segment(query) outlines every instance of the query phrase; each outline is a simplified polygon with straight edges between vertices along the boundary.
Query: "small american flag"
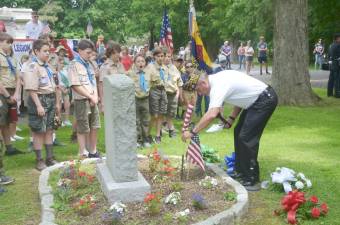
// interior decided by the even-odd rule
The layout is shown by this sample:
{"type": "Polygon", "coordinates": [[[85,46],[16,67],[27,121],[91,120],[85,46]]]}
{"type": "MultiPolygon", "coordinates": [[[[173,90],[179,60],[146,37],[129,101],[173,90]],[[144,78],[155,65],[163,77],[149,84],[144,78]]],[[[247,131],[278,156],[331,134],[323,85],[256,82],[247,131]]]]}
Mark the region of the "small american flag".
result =
{"type": "MultiPolygon", "coordinates": [[[[196,135],[193,135],[190,141],[190,143],[188,147],[186,155],[188,160],[192,163],[198,165],[204,172],[205,170],[204,161],[202,156],[199,137],[196,133],[196,135]]],[[[193,112],[194,106],[190,104],[189,104],[187,108],[187,110],[184,119],[182,131],[185,132],[183,131],[187,130],[190,124],[191,118],[193,112]]]]}
{"type": "Polygon", "coordinates": [[[162,46],[166,46],[171,53],[173,52],[174,46],[173,48],[173,43],[171,27],[170,22],[167,11],[165,8],[164,11],[162,22],[162,25],[160,35],[160,43],[162,46]]]}

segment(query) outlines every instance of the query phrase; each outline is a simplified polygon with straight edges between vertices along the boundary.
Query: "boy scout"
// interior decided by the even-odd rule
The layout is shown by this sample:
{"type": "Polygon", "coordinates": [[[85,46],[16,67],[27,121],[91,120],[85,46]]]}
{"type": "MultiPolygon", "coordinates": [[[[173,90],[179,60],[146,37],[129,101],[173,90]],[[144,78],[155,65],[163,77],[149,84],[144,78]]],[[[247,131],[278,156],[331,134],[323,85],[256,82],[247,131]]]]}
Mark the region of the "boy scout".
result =
{"type": "Polygon", "coordinates": [[[11,183],[15,180],[10,177],[5,175],[3,163],[3,157],[4,149],[3,142],[5,143],[6,147],[6,154],[10,155],[20,153],[20,152],[11,146],[10,134],[9,123],[9,117],[8,110],[11,105],[16,105],[16,99],[20,85],[20,80],[16,69],[12,63],[11,59],[8,55],[11,49],[11,45],[13,41],[12,37],[6,33],[0,32],[0,96],[0,127],[3,140],[2,140],[0,136],[0,194],[5,191],[1,186],[7,184],[11,183]]]}
{"type": "Polygon", "coordinates": [[[149,136],[149,125],[150,121],[149,106],[149,101],[150,79],[150,73],[145,68],[146,62],[144,56],[138,55],[134,61],[134,65],[128,73],[128,76],[134,81],[135,87],[136,117],[136,121],[138,137],[137,142],[137,147],[141,147],[143,146],[148,148],[151,147],[149,136]]]}
{"type": "Polygon", "coordinates": [[[5,154],[8,155],[20,154],[22,152],[15,148],[11,144],[11,135],[13,132],[13,126],[10,126],[10,123],[17,123],[17,101],[21,92],[21,85],[19,69],[18,71],[15,63],[10,55],[12,49],[11,44],[13,43],[13,39],[10,35],[6,33],[0,32],[0,84],[3,90],[0,96],[0,127],[6,150],[5,154]]]}
{"type": "Polygon", "coordinates": [[[121,48],[119,44],[112,41],[107,42],[107,47],[104,55],[108,58],[107,59],[102,65],[100,68],[99,75],[99,97],[101,105],[101,110],[102,112],[104,108],[103,95],[103,80],[104,76],[118,74],[126,74],[125,70],[123,66],[120,62],[120,56],[121,48]]]}
{"type": "Polygon", "coordinates": [[[166,53],[164,63],[167,67],[169,71],[168,76],[166,79],[165,89],[166,91],[168,104],[167,105],[167,113],[166,118],[169,131],[169,137],[171,138],[175,136],[175,129],[173,123],[173,118],[176,116],[178,104],[178,100],[182,93],[182,88],[183,84],[180,73],[176,67],[172,64],[172,54],[170,53],[166,53]]]}
{"type": "Polygon", "coordinates": [[[97,131],[100,127],[100,120],[98,108],[98,96],[94,72],[89,63],[92,52],[95,48],[94,44],[88,40],[81,40],[78,45],[79,55],[70,63],[68,74],[73,95],[74,101],[74,110],[77,126],[77,135],[79,147],[79,153],[81,157],[85,157],[88,150],[88,158],[96,158],[100,157],[96,147],[97,141],[97,131]],[[89,149],[86,149],[87,142],[89,149]]]}
{"type": "Polygon", "coordinates": [[[36,169],[41,170],[48,166],[54,165],[56,162],[53,155],[53,131],[55,114],[60,115],[60,101],[57,93],[57,89],[52,70],[47,63],[49,58],[49,44],[44,40],[37,39],[33,44],[33,51],[37,58],[29,65],[24,75],[24,84],[25,90],[29,91],[28,105],[29,125],[32,132],[33,140],[33,147],[35,151],[37,160],[36,169]],[[41,152],[43,143],[45,144],[46,152],[46,162],[43,161],[41,152]]]}
{"type": "MultiPolygon", "coordinates": [[[[160,48],[156,48],[153,53],[155,61],[154,63],[150,63],[146,68],[150,71],[151,78],[150,101],[150,113],[153,118],[152,120],[156,123],[156,131],[155,142],[160,144],[161,140],[161,129],[163,118],[167,113],[167,98],[165,88],[166,81],[165,80],[168,75],[168,71],[167,67],[163,65],[164,55],[164,51],[160,48]]],[[[151,130],[151,125],[150,128],[151,130]]]]}

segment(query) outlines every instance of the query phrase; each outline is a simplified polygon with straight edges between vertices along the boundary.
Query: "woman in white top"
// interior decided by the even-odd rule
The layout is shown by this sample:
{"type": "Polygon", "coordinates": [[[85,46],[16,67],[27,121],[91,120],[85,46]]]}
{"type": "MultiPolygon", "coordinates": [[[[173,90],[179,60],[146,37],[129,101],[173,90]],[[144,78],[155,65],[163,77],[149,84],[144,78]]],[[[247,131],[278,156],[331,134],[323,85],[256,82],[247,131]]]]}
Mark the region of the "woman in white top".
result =
{"type": "Polygon", "coordinates": [[[253,59],[254,51],[253,47],[251,46],[251,42],[249,39],[247,42],[247,46],[245,48],[246,65],[246,72],[249,76],[250,74],[250,67],[251,69],[253,59]]]}

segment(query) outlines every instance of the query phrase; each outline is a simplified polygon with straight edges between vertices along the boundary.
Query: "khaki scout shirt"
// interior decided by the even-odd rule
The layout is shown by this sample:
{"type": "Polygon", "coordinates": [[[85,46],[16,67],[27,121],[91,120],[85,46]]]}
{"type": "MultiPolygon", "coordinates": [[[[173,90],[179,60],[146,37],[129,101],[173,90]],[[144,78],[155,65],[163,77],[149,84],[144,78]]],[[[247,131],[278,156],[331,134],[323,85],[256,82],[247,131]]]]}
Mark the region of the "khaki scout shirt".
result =
{"type": "MultiPolygon", "coordinates": [[[[83,86],[90,94],[95,93],[97,89],[96,84],[96,80],[94,76],[94,72],[92,71],[92,67],[90,66],[91,73],[93,74],[93,84],[92,84],[88,75],[87,70],[85,66],[79,62],[75,60],[73,60],[70,64],[68,71],[68,77],[70,82],[70,86],[83,86]]],[[[73,98],[76,100],[87,99],[86,97],[79,94],[73,90],[72,89],[73,98]]]]}
{"type": "Polygon", "coordinates": [[[16,88],[16,78],[19,73],[16,62],[11,56],[10,59],[11,61],[13,66],[14,66],[16,73],[17,74],[12,74],[6,58],[6,54],[2,51],[0,49],[0,79],[2,83],[2,85],[6,88],[16,88]]]}
{"type": "Polygon", "coordinates": [[[180,73],[176,67],[174,65],[170,64],[168,65],[167,66],[169,70],[169,74],[168,72],[166,79],[165,77],[166,83],[165,88],[166,92],[170,93],[174,93],[178,91],[181,86],[182,88],[183,84],[180,73]]]}
{"type": "Polygon", "coordinates": [[[126,74],[125,70],[123,66],[120,62],[116,64],[111,59],[107,59],[102,65],[100,68],[99,75],[99,81],[102,82],[104,77],[104,76],[108,75],[119,74],[126,74]]]}
{"type": "Polygon", "coordinates": [[[151,88],[155,88],[161,86],[161,87],[165,87],[165,81],[168,75],[168,69],[167,67],[162,65],[163,66],[158,65],[155,61],[154,63],[147,64],[149,65],[144,69],[149,73],[150,73],[151,88]],[[161,79],[160,75],[160,71],[161,67],[164,71],[164,81],[161,79]]]}
{"type": "Polygon", "coordinates": [[[55,92],[56,86],[53,77],[49,77],[46,68],[42,65],[44,65],[44,63],[38,60],[38,62],[31,62],[25,69],[23,78],[24,80],[24,88],[25,90],[29,90],[36,91],[38,95],[39,94],[50,94],[55,92]]]}
{"type": "Polygon", "coordinates": [[[57,72],[58,62],[58,57],[56,53],[52,52],[50,52],[49,56],[48,63],[50,66],[50,67],[53,71],[54,72],[56,73],[57,72]]]}
{"type": "Polygon", "coordinates": [[[135,96],[138,98],[144,98],[148,96],[149,96],[150,84],[150,74],[146,69],[142,70],[142,72],[144,72],[145,81],[147,82],[147,87],[148,87],[146,92],[140,88],[140,71],[134,66],[133,66],[127,75],[134,81],[135,91],[135,96]]]}

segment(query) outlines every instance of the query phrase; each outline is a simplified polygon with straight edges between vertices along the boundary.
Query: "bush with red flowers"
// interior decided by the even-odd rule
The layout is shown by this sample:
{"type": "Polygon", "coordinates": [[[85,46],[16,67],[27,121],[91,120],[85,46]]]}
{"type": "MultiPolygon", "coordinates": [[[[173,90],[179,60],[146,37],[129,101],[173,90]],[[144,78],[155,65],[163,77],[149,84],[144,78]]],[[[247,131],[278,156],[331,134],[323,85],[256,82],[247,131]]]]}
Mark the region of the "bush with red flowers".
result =
{"type": "Polygon", "coordinates": [[[80,215],[85,216],[89,215],[92,212],[96,205],[95,202],[95,197],[91,195],[86,195],[79,199],[79,201],[74,204],[74,208],[80,215]]]}
{"type": "Polygon", "coordinates": [[[295,191],[291,191],[282,198],[281,203],[281,209],[273,211],[275,215],[286,215],[287,221],[290,224],[298,224],[297,218],[301,218],[302,220],[315,219],[322,217],[327,215],[329,209],[326,203],[320,203],[319,199],[314,195],[308,198],[306,197],[304,192],[295,191]]]}
{"type": "Polygon", "coordinates": [[[160,198],[158,194],[150,193],[148,193],[144,199],[144,202],[146,206],[148,211],[151,215],[155,215],[160,213],[161,205],[161,203],[160,198]]]}

